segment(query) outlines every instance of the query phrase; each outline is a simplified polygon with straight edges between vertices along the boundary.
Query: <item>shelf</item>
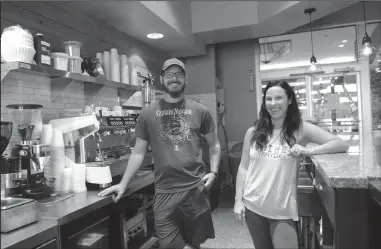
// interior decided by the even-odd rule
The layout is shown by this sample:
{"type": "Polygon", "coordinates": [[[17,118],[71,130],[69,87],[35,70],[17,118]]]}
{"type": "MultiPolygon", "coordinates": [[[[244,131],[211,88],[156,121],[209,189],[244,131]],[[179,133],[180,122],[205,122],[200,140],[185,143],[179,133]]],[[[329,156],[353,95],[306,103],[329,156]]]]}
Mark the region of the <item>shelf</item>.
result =
{"type": "Polygon", "coordinates": [[[1,63],[1,81],[11,72],[16,72],[31,73],[41,75],[50,76],[52,83],[52,102],[61,94],[63,93],[72,82],[83,82],[85,89],[85,94],[92,96],[96,95],[103,87],[118,88],[118,97],[128,98],[132,96],[136,91],[140,91],[142,89],[141,86],[135,86],[118,82],[108,80],[103,76],[93,77],[76,73],[68,72],[47,67],[40,66],[21,62],[13,62],[9,63],[1,63]]]}

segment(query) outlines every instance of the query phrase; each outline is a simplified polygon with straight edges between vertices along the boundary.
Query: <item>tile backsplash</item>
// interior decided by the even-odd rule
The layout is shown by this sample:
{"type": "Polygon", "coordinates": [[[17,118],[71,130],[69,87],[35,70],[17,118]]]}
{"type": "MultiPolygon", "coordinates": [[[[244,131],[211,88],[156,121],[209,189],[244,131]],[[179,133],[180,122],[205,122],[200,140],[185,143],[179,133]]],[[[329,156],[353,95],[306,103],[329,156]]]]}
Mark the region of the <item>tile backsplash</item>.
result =
{"type": "MultiPolygon", "coordinates": [[[[95,97],[86,95],[84,88],[84,84],[80,82],[74,82],[67,87],[58,97],[52,86],[50,77],[21,72],[10,72],[1,82],[1,120],[6,121],[11,121],[11,116],[7,113],[6,106],[10,104],[39,104],[43,106],[42,115],[42,123],[47,124],[50,120],[58,117],[58,114],[62,112],[66,109],[82,109],[86,105],[90,103],[99,106],[112,107],[119,104],[116,89],[104,87],[95,97]]],[[[207,106],[217,125],[216,98],[216,94],[196,94],[194,95],[188,95],[188,97],[207,106]]],[[[20,140],[14,125],[11,140],[7,150],[20,140]]],[[[137,92],[133,97],[129,99],[128,104],[132,104],[141,105],[140,96],[137,92]]],[[[35,128],[33,139],[36,139],[40,137],[41,126],[35,128]]]]}
{"type": "MultiPolygon", "coordinates": [[[[39,104],[43,106],[42,115],[42,123],[46,124],[52,119],[57,118],[57,115],[65,109],[82,109],[86,105],[90,103],[99,106],[112,107],[119,104],[116,89],[103,87],[96,97],[86,96],[84,89],[84,84],[80,82],[74,82],[68,86],[62,94],[58,95],[53,102],[51,101],[57,94],[53,91],[52,93],[51,81],[50,77],[20,72],[10,72],[1,82],[1,120],[6,121],[11,121],[11,118],[7,112],[6,106],[10,104],[39,104]]],[[[15,127],[14,125],[9,147],[14,144],[20,141],[15,127]]],[[[41,127],[36,127],[36,131],[33,135],[33,139],[38,139],[41,127]]]]}

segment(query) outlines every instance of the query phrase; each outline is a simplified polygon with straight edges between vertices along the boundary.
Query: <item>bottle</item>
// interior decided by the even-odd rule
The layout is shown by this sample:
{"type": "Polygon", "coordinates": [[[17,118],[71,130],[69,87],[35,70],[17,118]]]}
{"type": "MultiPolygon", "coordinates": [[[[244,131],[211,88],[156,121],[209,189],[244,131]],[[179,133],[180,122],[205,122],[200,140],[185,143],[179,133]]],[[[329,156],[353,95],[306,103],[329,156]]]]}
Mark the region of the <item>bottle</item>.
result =
{"type": "Polygon", "coordinates": [[[51,47],[50,43],[44,40],[43,35],[44,34],[38,33],[37,33],[34,39],[34,44],[36,52],[34,59],[37,65],[48,67],[51,67],[51,47]]]}

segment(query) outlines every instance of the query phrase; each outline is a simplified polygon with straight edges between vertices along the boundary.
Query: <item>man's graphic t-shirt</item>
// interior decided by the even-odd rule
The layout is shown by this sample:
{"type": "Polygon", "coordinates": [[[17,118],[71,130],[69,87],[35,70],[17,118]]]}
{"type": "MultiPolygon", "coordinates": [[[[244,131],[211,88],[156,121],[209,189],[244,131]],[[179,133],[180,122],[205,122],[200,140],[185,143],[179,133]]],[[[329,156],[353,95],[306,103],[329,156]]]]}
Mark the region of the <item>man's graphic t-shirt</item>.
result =
{"type": "Polygon", "coordinates": [[[200,144],[201,133],[203,136],[215,130],[215,126],[212,116],[205,106],[187,98],[175,103],[168,103],[163,99],[142,110],[139,117],[135,132],[137,137],[149,142],[153,152],[155,172],[155,189],[159,192],[177,192],[187,190],[195,187],[201,184],[203,173],[203,168],[200,144]]]}

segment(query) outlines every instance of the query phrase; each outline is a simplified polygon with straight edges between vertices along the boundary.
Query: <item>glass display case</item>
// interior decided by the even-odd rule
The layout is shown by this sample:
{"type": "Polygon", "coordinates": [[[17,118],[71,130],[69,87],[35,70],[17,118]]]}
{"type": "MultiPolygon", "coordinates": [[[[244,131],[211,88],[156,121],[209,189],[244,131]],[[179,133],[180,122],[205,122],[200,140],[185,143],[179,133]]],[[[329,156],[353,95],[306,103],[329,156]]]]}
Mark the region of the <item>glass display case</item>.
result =
{"type": "Polygon", "coordinates": [[[359,122],[358,89],[357,84],[357,77],[355,73],[355,74],[319,76],[315,76],[311,78],[311,110],[312,116],[319,126],[335,133],[338,132],[358,132],[359,122]]]}
{"type": "Polygon", "coordinates": [[[342,74],[328,74],[312,76],[308,75],[296,77],[287,77],[262,80],[262,98],[266,86],[269,82],[277,80],[286,81],[294,89],[300,111],[304,120],[308,120],[329,131],[337,134],[346,133],[344,134],[353,133],[359,134],[359,123],[361,116],[359,105],[359,89],[358,84],[359,80],[359,76],[357,72],[342,74]]]}

